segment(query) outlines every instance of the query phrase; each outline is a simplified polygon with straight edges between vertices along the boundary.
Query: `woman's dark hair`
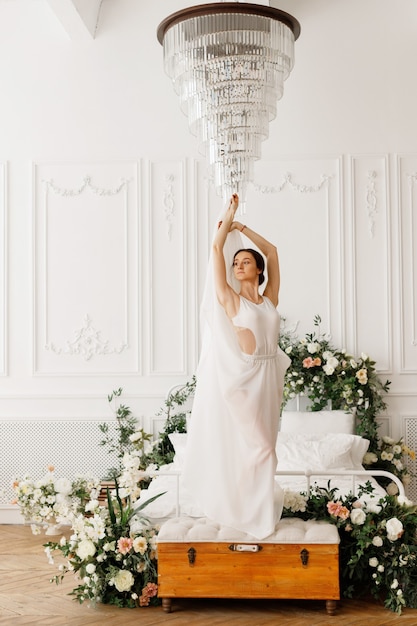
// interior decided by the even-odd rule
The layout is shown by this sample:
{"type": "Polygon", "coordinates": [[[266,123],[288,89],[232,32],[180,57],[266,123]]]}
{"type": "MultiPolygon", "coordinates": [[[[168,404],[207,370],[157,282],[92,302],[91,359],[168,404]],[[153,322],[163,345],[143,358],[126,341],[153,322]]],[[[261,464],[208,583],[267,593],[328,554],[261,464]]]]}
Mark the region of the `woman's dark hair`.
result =
{"type": "Polygon", "coordinates": [[[257,269],[261,270],[261,273],[259,275],[259,285],[262,285],[265,280],[264,272],[265,268],[265,262],[263,256],[257,251],[251,248],[243,248],[245,249],[240,249],[235,253],[233,258],[233,262],[238,254],[241,252],[247,252],[251,254],[254,258],[256,263],[257,269]]]}

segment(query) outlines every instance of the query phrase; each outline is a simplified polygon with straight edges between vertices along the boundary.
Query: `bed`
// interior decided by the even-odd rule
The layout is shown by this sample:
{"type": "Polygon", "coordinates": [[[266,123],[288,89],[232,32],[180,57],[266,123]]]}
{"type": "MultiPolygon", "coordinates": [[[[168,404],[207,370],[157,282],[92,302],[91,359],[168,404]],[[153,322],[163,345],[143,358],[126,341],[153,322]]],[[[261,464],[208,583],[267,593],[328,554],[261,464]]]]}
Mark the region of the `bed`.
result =
{"type": "MultiPolygon", "coordinates": [[[[273,534],[261,542],[249,536],[206,519],[181,486],[181,470],[185,454],[186,434],[174,433],[169,436],[176,452],[173,463],[162,467],[139,499],[143,502],[154,495],[163,494],[147,506],[146,513],[152,522],[161,526],[158,538],[158,594],[162,599],[164,611],[171,612],[173,599],[190,597],[306,599],[325,600],[327,614],[334,614],[340,597],[339,578],[339,538],[336,526],[327,522],[287,517],[280,520],[273,534]]],[[[354,433],[354,417],[341,411],[322,411],[318,412],[284,412],[282,418],[276,446],[278,461],[276,479],[286,497],[296,493],[307,493],[314,484],[327,488],[337,487],[341,495],[357,492],[361,485],[371,483],[375,491],[360,497],[378,500],[386,494],[374,475],[388,475],[397,485],[400,494],[405,495],[402,484],[396,477],[385,472],[370,472],[363,469],[362,461],[370,442],[354,433]]]]}

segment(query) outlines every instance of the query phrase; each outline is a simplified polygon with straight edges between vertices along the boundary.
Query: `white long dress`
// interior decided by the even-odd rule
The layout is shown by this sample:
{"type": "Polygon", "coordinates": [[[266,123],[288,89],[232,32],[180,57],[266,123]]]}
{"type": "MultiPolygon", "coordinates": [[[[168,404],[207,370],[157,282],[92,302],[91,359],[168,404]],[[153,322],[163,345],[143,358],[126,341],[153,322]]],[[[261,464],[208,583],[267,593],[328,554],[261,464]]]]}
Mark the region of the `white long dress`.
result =
{"type": "MultiPolygon", "coordinates": [[[[232,322],[215,296],[211,260],[210,262],[202,307],[203,337],[202,351],[197,372],[197,385],[188,432],[186,455],[182,481],[185,488],[208,518],[225,525],[248,533],[258,539],[265,538],[273,532],[282,512],[282,494],[274,478],[277,462],[275,450],[282,396],[284,374],[291,361],[278,346],[280,320],[276,309],[267,297],[259,306],[240,296],[240,310],[232,322]],[[248,328],[253,332],[256,342],[255,354],[247,355],[241,351],[234,326],[248,328]]],[[[229,282],[236,289],[231,273],[233,253],[243,246],[241,238],[236,230],[228,235],[225,247],[226,268],[230,268],[229,282]]]]}

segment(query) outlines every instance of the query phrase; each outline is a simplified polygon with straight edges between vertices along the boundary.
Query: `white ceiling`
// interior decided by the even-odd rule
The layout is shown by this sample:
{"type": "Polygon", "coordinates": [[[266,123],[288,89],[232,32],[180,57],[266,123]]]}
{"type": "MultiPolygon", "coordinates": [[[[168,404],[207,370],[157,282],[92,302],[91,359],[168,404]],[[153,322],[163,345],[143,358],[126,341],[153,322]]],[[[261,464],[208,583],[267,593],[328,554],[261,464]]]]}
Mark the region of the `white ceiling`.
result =
{"type": "Polygon", "coordinates": [[[13,34],[17,35],[25,31],[25,22],[30,21],[34,11],[45,13],[45,17],[55,16],[60,26],[70,39],[93,39],[96,33],[101,5],[103,0],[0,0],[0,18],[4,26],[12,29],[13,34]]]}

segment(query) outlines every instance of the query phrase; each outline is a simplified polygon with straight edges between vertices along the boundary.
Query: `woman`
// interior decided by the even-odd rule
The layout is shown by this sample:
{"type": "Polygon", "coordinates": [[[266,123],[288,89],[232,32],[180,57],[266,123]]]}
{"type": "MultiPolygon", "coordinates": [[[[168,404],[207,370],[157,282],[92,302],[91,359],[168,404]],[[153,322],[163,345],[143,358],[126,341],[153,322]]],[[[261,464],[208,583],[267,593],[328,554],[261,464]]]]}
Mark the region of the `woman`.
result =
{"type": "Polygon", "coordinates": [[[247,226],[234,220],[238,204],[238,195],[234,194],[214,238],[205,295],[202,308],[205,324],[202,353],[197,373],[197,386],[190,423],[183,479],[184,485],[205,516],[224,525],[246,532],[258,539],[265,538],[273,532],[282,510],[282,494],[275,481],[276,457],[275,451],[284,375],[291,360],[277,346],[280,322],[277,310],[280,277],[277,251],[275,246],[247,226]],[[242,248],[241,233],[250,239],[266,257],[268,280],[262,296],[258,289],[263,280],[264,261],[261,254],[250,248],[242,248]],[[233,245],[234,249],[232,259],[228,260],[233,245]],[[227,275],[230,267],[233,275],[227,275]]]}

